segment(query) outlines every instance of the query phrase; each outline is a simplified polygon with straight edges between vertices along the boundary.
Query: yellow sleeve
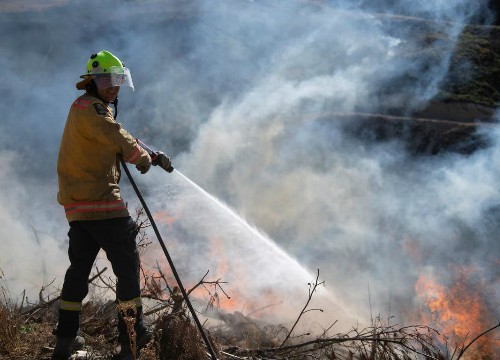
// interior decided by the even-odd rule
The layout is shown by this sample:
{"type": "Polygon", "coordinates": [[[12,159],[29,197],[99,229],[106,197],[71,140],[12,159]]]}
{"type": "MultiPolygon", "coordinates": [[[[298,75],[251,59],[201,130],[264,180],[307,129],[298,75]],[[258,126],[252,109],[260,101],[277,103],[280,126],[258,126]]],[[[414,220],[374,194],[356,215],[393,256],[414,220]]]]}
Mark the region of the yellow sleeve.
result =
{"type": "Polygon", "coordinates": [[[134,137],[130,134],[118,123],[114,119],[111,112],[101,102],[95,102],[86,109],[85,130],[86,135],[91,139],[107,147],[112,152],[123,155],[124,161],[137,165],[147,162],[151,162],[150,156],[137,142],[134,137]]]}

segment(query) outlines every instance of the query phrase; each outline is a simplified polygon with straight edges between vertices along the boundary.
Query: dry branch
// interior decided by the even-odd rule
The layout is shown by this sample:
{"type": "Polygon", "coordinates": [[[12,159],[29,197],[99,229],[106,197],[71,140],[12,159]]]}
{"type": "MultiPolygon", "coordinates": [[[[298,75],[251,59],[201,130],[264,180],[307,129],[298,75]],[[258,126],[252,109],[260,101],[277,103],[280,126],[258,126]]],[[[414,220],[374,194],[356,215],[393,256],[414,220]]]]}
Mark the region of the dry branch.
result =
{"type": "Polygon", "coordinates": [[[319,270],[318,268],[316,278],[314,284],[309,283],[309,292],[307,301],[299,315],[294,324],[285,338],[280,347],[281,349],[284,345],[289,339],[293,331],[303,315],[307,312],[310,311],[318,310],[319,311],[324,311],[321,309],[307,309],[311,300],[319,285],[324,285],[324,281],[320,282],[319,281],[319,270]]]}
{"type": "MultiPolygon", "coordinates": [[[[43,308],[48,307],[58,300],[59,300],[61,296],[60,295],[48,301],[44,301],[42,295],[43,290],[48,286],[47,284],[47,286],[43,286],[39,293],[40,303],[36,306],[20,314],[22,316],[28,316],[28,318],[43,308]]],[[[88,281],[89,285],[91,283],[103,273],[107,270],[106,266],[105,268],[89,279],[88,281]]]]}
{"type": "Polygon", "coordinates": [[[478,335],[473,339],[465,346],[461,349],[458,356],[456,360],[460,360],[460,359],[465,353],[469,347],[479,339],[484,336],[488,333],[500,327],[500,321],[499,323],[491,328],[490,328],[478,335]]]}

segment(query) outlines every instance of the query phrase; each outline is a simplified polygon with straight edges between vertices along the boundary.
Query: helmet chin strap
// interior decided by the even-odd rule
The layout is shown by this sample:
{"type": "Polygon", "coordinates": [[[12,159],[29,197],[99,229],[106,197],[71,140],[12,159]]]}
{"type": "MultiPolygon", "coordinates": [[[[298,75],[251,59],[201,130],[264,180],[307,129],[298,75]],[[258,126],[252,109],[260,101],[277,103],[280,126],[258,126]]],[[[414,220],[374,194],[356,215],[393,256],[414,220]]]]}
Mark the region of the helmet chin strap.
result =
{"type": "Polygon", "coordinates": [[[112,103],[114,107],[114,118],[116,121],[116,119],[118,115],[118,95],[112,103]]]}

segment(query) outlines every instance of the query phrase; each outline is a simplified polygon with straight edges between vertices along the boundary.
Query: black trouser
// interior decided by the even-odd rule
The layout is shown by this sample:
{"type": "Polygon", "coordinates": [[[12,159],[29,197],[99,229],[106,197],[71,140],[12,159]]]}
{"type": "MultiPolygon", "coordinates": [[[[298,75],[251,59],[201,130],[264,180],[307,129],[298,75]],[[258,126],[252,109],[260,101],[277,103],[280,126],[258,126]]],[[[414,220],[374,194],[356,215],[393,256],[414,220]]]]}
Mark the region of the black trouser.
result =
{"type": "Polygon", "coordinates": [[[79,306],[88,292],[88,279],[98,252],[102,248],[111,264],[113,271],[117,278],[116,294],[119,301],[130,301],[140,298],[140,292],[139,273],[140,267],[138,251],[135,241],[138,231],[136,223],[129,217],[124,217],[104,220],[76,221],[70,222],[68,255],[71,264],[67,269],[61,294],[61,307],[59,311],[59,321],[55,334],[62,337],[71,337],[76,336],[79,326],[79,306]],[[75,305],[72,309],[66,304],[75,305]]]}

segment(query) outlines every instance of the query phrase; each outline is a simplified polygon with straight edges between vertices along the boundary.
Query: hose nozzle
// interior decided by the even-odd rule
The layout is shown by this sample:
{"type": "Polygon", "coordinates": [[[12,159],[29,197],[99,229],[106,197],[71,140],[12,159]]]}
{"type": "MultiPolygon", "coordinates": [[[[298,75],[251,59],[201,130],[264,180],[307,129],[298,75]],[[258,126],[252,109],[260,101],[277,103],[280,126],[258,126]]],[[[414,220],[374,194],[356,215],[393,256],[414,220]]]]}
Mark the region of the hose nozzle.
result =
{"type": "Polygon", "coordinates": [[[155,166],[159,166],[163,169],[169,173],[173,172],[174,168],[171,163],[169,158],[163,152],[157,151],[153,149],[142,141],[143,140],[137,139],[136,139],[138,143],[150,156],[152,160],[153,165],[155,166]]]}

